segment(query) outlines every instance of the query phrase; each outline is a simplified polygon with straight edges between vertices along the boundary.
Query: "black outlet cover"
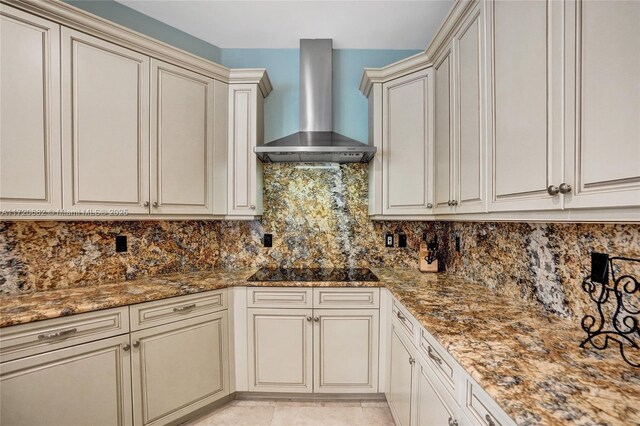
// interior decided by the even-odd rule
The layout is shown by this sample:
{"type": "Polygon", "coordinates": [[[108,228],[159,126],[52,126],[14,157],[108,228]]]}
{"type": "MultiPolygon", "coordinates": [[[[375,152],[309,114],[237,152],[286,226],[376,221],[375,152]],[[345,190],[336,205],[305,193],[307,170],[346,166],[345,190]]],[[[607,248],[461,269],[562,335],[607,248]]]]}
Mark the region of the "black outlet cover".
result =
{"type": "Polygon", "coordinates": [[[385,247],[394,247],[394,235],[392,234],[386,234],[385,239],[385,247]]]}
{"type": "Polygon", "coordinates": [[[118,235],[115,239],[116,247],[116,252],[127,252],[128,248],[127,240],[127,236],[122,235],[118,235]]]}
{"type": "Polygon", "coordinates": [[[398,237],[398,247],[403,248],[407,247],[407,236],[404,234],[399,234],[398,237]]]}
{"type": "Polygon", "coordinates": [[[608,284],[609,266],[609,259],[608,254],[593,252],[591,254],[591,281],[604,284],[608,284]]]}
{"type": "Polygon", "coordinates": [[[263,243],[264,247],[272,247],[272,234],[264,234],[263,239],[263,243]]]}
{"type": "Polygon", "coordinates": [[[455,238],[455,248],[456,252],[460,252],[461,248],[461,243],[460,236],[456,235],[455,238]]]}

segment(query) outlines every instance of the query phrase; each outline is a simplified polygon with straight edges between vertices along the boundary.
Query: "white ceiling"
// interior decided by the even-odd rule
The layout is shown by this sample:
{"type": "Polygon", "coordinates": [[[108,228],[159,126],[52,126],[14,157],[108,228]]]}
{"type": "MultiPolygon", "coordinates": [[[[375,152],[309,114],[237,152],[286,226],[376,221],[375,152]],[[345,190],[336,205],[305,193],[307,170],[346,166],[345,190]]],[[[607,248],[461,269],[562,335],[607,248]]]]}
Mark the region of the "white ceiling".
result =
{"type": "Polygon", "coordinates": [[[116,0],[127,6],[221,48],[299,48],[299,38],[333,38],[335,49],[415,49],[424,50],[446,15],[453,2],[448,0],[410,1],[271,1],[163,0],[116,0]]]}

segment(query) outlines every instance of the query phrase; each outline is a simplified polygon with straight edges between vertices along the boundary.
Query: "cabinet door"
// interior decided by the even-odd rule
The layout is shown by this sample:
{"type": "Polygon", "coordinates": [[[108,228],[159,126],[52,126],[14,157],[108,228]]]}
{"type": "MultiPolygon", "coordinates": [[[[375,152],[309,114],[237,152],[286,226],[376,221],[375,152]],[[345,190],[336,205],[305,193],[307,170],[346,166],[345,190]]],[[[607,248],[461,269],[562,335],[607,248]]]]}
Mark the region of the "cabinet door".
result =
{"type": "Polygon", "coordinates": [[[416,403],[416,416],[414,424],[421,426],[430,426],[453,425],[455,421],[462,425],[460,409],[452,396],[446,390],[433,371],[422,359],[420,364],[417,368],[416,389],[415,401],[416,403]]]}
{"type": "Polygon", "coordinates": [[[569,208],[640,206],[640,1],[605,1],[601,0],[583,1],[567,1],[567,39],[569,47],[567,57],[567,79],[573,84],[568,84],[566,103],[568,120],[565,157],[566,161],[566,182],[572,185],[572,191],[565,196],[565,206],[569,208]]]}
{"type": "Polygon", "coordinates": [[[395,324],[392,324],[390,362],[389,387],[389,392],[387,395],[387,399],[395,420],[399,426],[409,426],[411,421],[412,399],[412,388],[413,368],[415,363],[415,359],[413,355],[414,351],[410,344],[399,334],[404,332],[396,328],[395,324]]]}
{"type": "Polygon", "coordinates": [[[408,75],[384,84],[383,91],[383,214],[429,214],[432,210],[432,189],[433,181],[432,174],[433,152],[432,131],[432,104],[431,89],[433,76],[431,68],[408,75]]]}
{"type": "Polygon", "coordinates": [[[59,25],[2,4],[0,8],[0,50],[2,54],[0,69],[0,123],[0,203],[2,209],[61,209],[60,112],[59,25]]]}
{"type": "Polygon", "coordinates": [[[249,360],[249,391],[278,392],[312,392],[313,363],[313,353],[312,348],[313,340],[312,309],[248,309],[248,328],[249,340],[248,344],[249,360]]]}
{"type": "Polygon", "coordinates": [[[149,183],[149,58],[138,53],[73,30],[62,28],[62,39],[63,155],[64,205],[65,210],[98,209],[124,209],[132,213],[148,213],[149,183]]]}
{"type": "Polygon", "coordinates": [[[315,309],[314,314],[314,393],[377,393],[378,371],[378,352],[379,310],[375,309],[315,309]]]}
{"type": "Polygon", "coordinates": [[[229,375],[227,311],[223,311],[131,333],[134,404],[134,419],[136,425],[165,424],[188,414],[229,394],[229,375]]]}
{"type": "Polygon", "coordinates": [[[556,209],[563,208],[560,195],[550,196],[546,187],[562,183],[562,136],[561,132],[562,80],[562,38],[558,18],[562,16],[563,2],[535,1],[497,1],[485,3],[488,20],[488,50],[490,74],[489,89],[492,107],[492,128],[490,139],[492,192],[489,211],[556,209]]]}
{"type": "Polygon", "coordinates": [[[452,186],[453,171],[451,166],[454,158],[452,107],[453,93],[453,85],[452,72],[453,68],[451,51],[449,47],[436,62],[434,66],[435,90],[435,207],[436,213],[451,213],[454,209],[450,202],[455,198],[452,186]]]}
{"type": "Polygon", "coordinates": [[[151,193],[152,213],[163,214],[213,214],[213,154],[214,80],[191,71],[157,60],[151,60],[151,193]]]}
{"type": "Polygon", "coordinates": [[[0,364],[0,424],[5,425],[23,425],[27,426],[47,424],[54,425],[132,425],[131,395],[130,352],[123,350],[129,342],[129,335],[125,335],[71,347],[0,364]]]}
{"type": "Polygon", "coordinates": [[[485,154],[486,146],[484,112],[484,70],[482,65],[483,55],[481,7],[477,4],[465,21],[459,31],[454,37],[454,43],[456,78],[455,104],[456,140],[454,166],[454,199],[456,213],[473,213],[486,211],[485,154]]]}
{"type": "Polygon", "coordinates": [[[229,174],[228,185],[228,215],[251,219],[256,215],[262,215],[262,163],[258,161],[254,149],[257,144],[262,144],[263,130],[262,116],[263,100],[256,85],[248,84],[233,84],[228,86],[230,90],[229,99],[229,133],[228,160],[229,174]]]}

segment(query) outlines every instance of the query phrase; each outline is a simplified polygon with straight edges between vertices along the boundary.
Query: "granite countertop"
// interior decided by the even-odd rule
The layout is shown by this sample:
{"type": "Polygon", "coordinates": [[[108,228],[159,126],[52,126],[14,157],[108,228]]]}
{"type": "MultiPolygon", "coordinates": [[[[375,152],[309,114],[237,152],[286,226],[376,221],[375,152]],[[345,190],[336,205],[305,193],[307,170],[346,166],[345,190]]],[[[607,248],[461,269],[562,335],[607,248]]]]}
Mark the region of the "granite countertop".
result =
{"type": "Polygon", "coordinates": [[[155,300],[233,286],[385,286],[449,352],[458,362],[517,423],[523,425],[549,424],[596,425],[604,424],[621,425],[640,424],[640,369],[630,367],[621,360],[615,348],[604,352],[580,349],[578,345],[585,336],[578,323],[545,315],[534,307],[495,292],[482,285],[441,274],[423,274],[411,269],[372,268],[381,282],[246,282],[257,269],[217,270],[143,278],[129,281],[0,298],[0,327],[155,300]]]}

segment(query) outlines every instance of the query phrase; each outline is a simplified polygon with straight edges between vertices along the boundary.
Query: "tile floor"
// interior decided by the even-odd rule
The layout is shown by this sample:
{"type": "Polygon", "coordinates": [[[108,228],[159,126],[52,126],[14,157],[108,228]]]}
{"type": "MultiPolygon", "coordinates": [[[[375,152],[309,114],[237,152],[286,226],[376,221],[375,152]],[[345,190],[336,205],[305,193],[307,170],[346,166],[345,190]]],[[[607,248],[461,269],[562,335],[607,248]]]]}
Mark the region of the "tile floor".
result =
{"type": "Polygon", "coordinates": [[[335,426],[378,425],[393,426],[394,423],[386,401],[338,401],[334,402],[326,401],[311,402],[299,401],[251,400],[235,400],[210,413],[184,424],[183,426],[222,426],[226,425],[241,426],[285,426],[292,425],[335,426]]]}

